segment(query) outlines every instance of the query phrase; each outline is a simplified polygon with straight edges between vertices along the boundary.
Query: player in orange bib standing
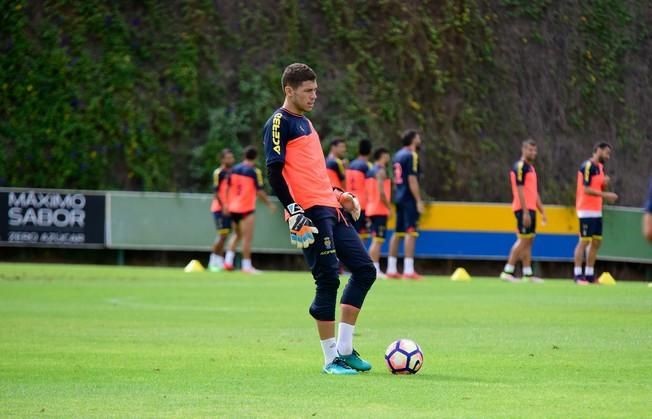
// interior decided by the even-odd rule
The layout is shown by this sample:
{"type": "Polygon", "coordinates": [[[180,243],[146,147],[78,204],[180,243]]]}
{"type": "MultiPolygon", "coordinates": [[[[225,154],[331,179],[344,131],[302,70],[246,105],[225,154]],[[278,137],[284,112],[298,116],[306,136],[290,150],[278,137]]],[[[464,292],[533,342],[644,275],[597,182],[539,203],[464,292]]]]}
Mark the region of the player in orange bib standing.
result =
{"type": "Polygon", "coordinates": [[[372,168],[368,171],[366,180],[367,198],[367,215],[371,222],[371,230],[372,242],[369,248],[369,254],[374,264],[377,274],[377,278],[387,278],[380,268],[380,251],[386,235],[387,220],[391,209],[391,180],[387,175],[387,166],[391,158],[389,151],[383,147],[376,149],[373,156],[374,162],[372,168]]]}
{"type": "Polygon", "coordinates": [[[227,198],[228,180],[230,174],[231,168],[235,162],[235,158],[233,152],[228,148],[221,151],[220,155],[221,165],[213,173],[213,184],[214,196],[211,205],[211,210],[214,219],[217,235],[213,245],[208,265],[210,271],[217,272],[222,269],[224,260],[223,255],[224,245],[231,230],[231,220],[229,211],[227,198]]]}
{"type": "Polygon", "coordinates": [[[612,204],[618,197],[615,193],[605,191],[609,184],[609,177],[605,175],[604,165],[610,158],[612,149],[611,145],[605,142],[600,142],[594,148],[592,157],[582,163],[577,173],[576,209],[580,227],[579,240],[574,253],[574,282],[579,285],[586,285],[590,283],[595,283],[594,267],[598,251],[602,242],[602,213],[603,199],[612,204]],[[582,264],[586,254],[586,265],[583,273],[582,264]]]}
{"type": "Polygon", "coordinates": [[[254,233],[256,198],[258,197],[267,205],[271,212],[275,211],[276,207],[269,199],[263,188],[263,181],[262,172],[256,167],[257,149],[252,146],[247,146],[244,151],[244,161],[233,167],[229,179],[228,195],[229,209],[235,229],[235,234],[229,244],[224,260],[224,270],[234,270],[235,251],[238,244],[242,239],[242,272],[256,274],[261,272],[252,266],[251,257],[251,247],[254,233]]]}
{"type": "Polygon", "coordinates": [[[332,186],[341,190],[345,190],[347,186],[345,182],[346,174],[346,161],[345,159],[347,150],[347,146],[345,140],[340,138],[333,139],[329,146],[329,152],[326,158],[326,166],[328,177],[330,180],[332,186]]]}
{"type": "Polygon", "coordinates": [[[512,206],[517,222],[517,240],[512,247],[506,264],[503,271],[500,275],[501,279],[511,282],[520,281],[514,275],[516,263],[522,261],[523,280],[529,280],[533,282],[544,282],[541,278],[534,276],[531,263],[532,246],[536,232],[536,214],[537,210],[541,213],[543,225],[547,221],[543,205],[538,190],[538,181],[536,172],[533,164],[537,154],[537,146],[535,141],[527,138],[522,144],[522,156],[513,166],[510,172],[510,180],[513,197],[512,206]]]}
{"type": "Polygon", "coordinates": [[[353,223],[361,239],[365,240],[369,238],[368,223],[366,214],[367,196],[367,192],[365,186],[368,171],[371,169],[372,165],[369,160],[372,149],[371,141],[364,139],[358,143],[358,155],[347,167],[345,173],[345,183],[347,190],[356,196],[359,200],[361,211],[360,218],[353,223]]]}
{"type": "Polygon", "coordinates": [[[275,111],[265,125],[263,132],[267,167],[271,186],[285,208],[291,243],[302,249],[315,281],[315,295],[308,311],[315,320],[324,357],[323,373],[337,375],[350,375],[371,369],[371,364],[360,357],[353,345],[354,330],[365,298],[376,277],[374,266],[354,228],[343,213],[344,208],[356,221],[361,209],[353,194],[339,190],[334,191],[328,176],[319,136],[311,122],[304,114],[312,110],[317,96],[316,74],[306,64],[296,63],[288,66],[283,73],[281,83],[285,96],[283,106],[275,111]],[[340,321],[336,340],[335,333],[335,321],[338,289],[340,282],[338,273],[340,260],[352,272],[340,299],[340,321]]]}

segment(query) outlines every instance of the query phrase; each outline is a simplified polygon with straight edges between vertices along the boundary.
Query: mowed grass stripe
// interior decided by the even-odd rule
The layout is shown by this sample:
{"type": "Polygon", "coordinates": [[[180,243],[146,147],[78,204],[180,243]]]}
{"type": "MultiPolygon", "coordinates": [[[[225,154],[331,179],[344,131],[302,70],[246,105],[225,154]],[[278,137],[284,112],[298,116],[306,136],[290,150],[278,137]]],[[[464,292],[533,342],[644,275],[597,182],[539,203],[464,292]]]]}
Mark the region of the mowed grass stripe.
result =
{"type": "Polygon", "coordinates": [[[575,287],[568,281],[548,281],[544,284],[508,284],[486,278],[475,278],[469,283],[456,283],[440,277],[428,277],[424,282],[378,281],[370,293],[356,332],[356,348],[375,365],[370,373],[354,377],[331,377],[320,374],[322,357],[314,325],[307,312],[315,286],[308,273],[271,272],[257,277],[238,274],[186,274],[177,269],[46,265],[0,264],[0,417],[327,417],[562,417],[646,417],[652,409],[652,290],[640,283],[619,283],[614,287],[575,287]],[[420,344],[425,354],[424,368],[415,376],[401,377],[389,375],[382,362],[383,351],[392,340],[407,336],[420,344]]]}

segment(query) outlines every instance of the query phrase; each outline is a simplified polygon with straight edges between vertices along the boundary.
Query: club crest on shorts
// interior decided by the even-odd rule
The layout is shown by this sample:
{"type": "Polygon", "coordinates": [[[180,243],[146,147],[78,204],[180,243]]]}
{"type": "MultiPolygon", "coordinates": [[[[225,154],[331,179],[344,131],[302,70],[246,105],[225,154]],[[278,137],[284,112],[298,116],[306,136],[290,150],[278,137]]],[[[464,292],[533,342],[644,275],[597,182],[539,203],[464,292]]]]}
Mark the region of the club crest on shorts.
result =
{"type": "Polygon", "coordinates": [[[331,237],[326,236],[325,238],[324,236],[324,248],[330,250],[332,246],[332,242],[330,238],[331,237]]]}

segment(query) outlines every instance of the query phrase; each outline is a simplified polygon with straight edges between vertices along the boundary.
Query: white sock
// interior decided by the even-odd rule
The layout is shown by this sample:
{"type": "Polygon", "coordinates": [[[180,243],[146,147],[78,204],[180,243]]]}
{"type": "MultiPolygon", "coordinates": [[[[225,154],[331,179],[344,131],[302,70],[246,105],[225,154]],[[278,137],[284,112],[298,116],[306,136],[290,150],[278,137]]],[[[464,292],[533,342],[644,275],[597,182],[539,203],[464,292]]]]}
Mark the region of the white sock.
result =
{"type": "Polygon", "coordinates": [[[414,259],[412,258],[407,258],[407,256],[404,260],[404,266],[403,273],[406,274],[413,274],[414,272],[414,259]]]}
{"type": "Polygon", "coordinates": [[[523,275],[528,276],[532,276],[533,274],[532,267],[523,267],[523,275]]]}
{"type": "Polygon", "coordinates": [[[392,256],[389,256],[388,258],[387,273],[396,273],[397,271],[397,258],[392,256]]]}
{"type": "Polygon", "coordinates": [[[582,266],[574,266],[574,275],[577,276],[581,276],[582,274],[582,266]]]}
{"type": "Polygon", "coordinates": [[[515,266],[514,265],[506,264],[504,268],[504,272],[508,273],[513,274],[515,270],[515,266]]]}
{"type": "Polygon", "coordinates": [[[589,276],[594,275],[594,267],[586,266],[585,269],[585,275],[589,276]]]}
{"type": "Polygon", "coordinates": [[[234,260],[235,256],[235,252],[229,250],[229,251],[226,252],[224,260],[224,263],[229,265],[233,265],[234,260]]]}
{"type": "Polygon", "coordinates": [[[242,269],[244,270],[248,270],[252,269],[252,264],[251,259],[242,259],[242,269]]]}
{"type": "Polygon", "coordinates": [[[209,266],[214,267],[222,267],[224,261],[223,257],[217,254],[213,253],[211,253],[209,262],[209,266]]]}
{"type": "Polygon", "coordinates": [[[335,337],[320,341],[324,357],[324,365],[331,363],[337,356],[337,345],[335,337]]]}
{"type": "Polygon", "coordinates": [[[379,262],[373,262],[375,268],[377,272],[380,272],[380,267],[379,262]]]}
{"type": "Polygon", "coordinates": [[[353,352],[353,347],[352,342],[355,325],[351,325],[346,323],[340,322],[339,324],[337,344],[337,352],[342,355],[349,355],[353,352]]]}

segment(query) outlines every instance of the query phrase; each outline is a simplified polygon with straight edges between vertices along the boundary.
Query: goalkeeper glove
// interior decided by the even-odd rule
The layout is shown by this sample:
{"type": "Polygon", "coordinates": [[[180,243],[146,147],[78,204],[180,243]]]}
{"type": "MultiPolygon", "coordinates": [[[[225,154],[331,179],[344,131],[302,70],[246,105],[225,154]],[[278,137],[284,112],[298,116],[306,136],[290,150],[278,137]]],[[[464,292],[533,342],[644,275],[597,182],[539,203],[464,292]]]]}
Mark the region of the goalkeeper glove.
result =
{"type": "Polygon", "coordinates": [[[290,242],[298,248],[306,248],[315,242],[314,235],[318,233],[318,229],[315,227],[310,219],[304,215],[304,210],[299,204],[293,203],[285,207],[289,214],[288,223],[290,231],[290,242]]]}

